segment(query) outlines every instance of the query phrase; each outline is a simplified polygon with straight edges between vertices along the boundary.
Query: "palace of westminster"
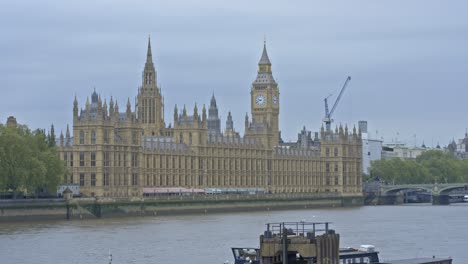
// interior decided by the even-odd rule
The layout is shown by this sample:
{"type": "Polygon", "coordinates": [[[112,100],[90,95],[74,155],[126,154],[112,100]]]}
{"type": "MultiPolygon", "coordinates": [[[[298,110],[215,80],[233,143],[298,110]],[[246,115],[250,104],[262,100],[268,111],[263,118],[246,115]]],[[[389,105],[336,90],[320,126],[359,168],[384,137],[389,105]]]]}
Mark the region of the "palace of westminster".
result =
{"type": "Polygon", "coordinates": [[[304,129],[298,136],[298,141],[285,143],[281,139],[279,128],[280,96],[278,85],[273,77],[270,63],[265,44],[258,66],[258,72],[250,90],[251,112],[245,116],[245,132],[242,137],[234,128],[231,113],[227,118],[225,128],[222,132],[216,101],[213,94],[208,110],[203,105],[200,111],[196,104],[191,114],[184,106],[181,110],[175,105],[173,116],[173,125],[166,125],[164,118],[164,104],[160,89],[157,84],[157,74],[152,59],[151,45],[148,41],[147,56],[135,105],[133,110],[129,99],[124,112],[120,112],[118,103],[111,98],[108,105],[95,91],[91,96],[91,101],[87,100],[83,110],[79,108],[76,96],[73,105],[73,137],[68,127],[65,136],[61,133],[59,145],[60,156],[71,172],[66,177],[67,184],[80,184],[80,191],[84,196],[125,197],[145,195],[145,191],[161,188],[209,189],[260,189],[267,193],[290,193],[305,192],[322,193],[333,192],[345,196],[362,195],[362,147],[361,132],[340,126],[327,132],[324,128],[312,138],[310,133],[304,129]]]}

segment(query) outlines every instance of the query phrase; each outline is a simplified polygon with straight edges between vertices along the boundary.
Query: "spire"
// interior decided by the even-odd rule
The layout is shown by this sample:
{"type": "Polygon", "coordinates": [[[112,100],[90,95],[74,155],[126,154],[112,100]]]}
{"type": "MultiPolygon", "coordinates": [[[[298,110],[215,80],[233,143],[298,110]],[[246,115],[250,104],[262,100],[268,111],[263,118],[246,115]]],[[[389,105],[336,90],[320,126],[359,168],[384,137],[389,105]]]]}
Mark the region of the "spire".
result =
{"type": "Polygon", "coordinates": [[[210,134],[216,135],[221,133],[221,121],[218,115],[218,110],[215,96],[213,91],[210,103],[210,107],[209,107],[208,112],[207,127],[210,134]]]}
{"type": "Polygon", "coordinates": [[[262,86],[269,84],[273,85],[277,85],[272,74],[271,62],[268,56],[266,47],[266,43],[264,40],[264,45],[262,55],[258,64],[258,68],[257,77],[255,81],[254,80],[254,85],[258,84],[262,86]]]}
{"type": "Polygon", "coordinates": [[[249,117],[247,112],[246,111],[245,120],[245,130],[247,130],[249,126],[249,117]]]}
{"type": "Polygon", "coordinates": [[[213,108],[211,107],[215,108],[217,107],[216,102],[215,96],[213,91],[212,97],[210,103],[210,108],[213,108]]]}
{"type": "Polygon", "coordinates": [[[107,118],[108,110],[106,99],[104,99],[103,110],[102,108],[103,112],[103,117],[106,118],[107,118]]]}
{"type": "Polygon", "coordinates": [[[184,105],[182,114],[185,119],[187,117],[187,113],[185,103],[184,105]]]}
{"type": "Polygon", "coordinates": [[[152,63],[152,58],[151,43],[150,37],[149,35],[148,40],[147,56],[147,58],[146,62],[148,63],[152,63]]]}
{"type": "Polygon", "coordinates": [[[60,146],[63,147],[64,145],[64,138],[63,131],[61,131],[60,136],[60,146]]]}
{"type": "Polygon", "coordinates": [[[193,115],[194,119],[197,120],[198,118],[198,108],[196,103],[195,103],[193,115]]]}
{"type": "Polygon", "coordinates": [[[228,115],[226,122],[226,130],[229,131],[233,131],[233,122],[231,113],[229,110],[228,115]]]}
{"type": "Polygon", "coordinates": [[[89,97],[87,97],[87,99],[85,107],[85,115],[87,119],[90,118],[90,104],[89,97]]]}
{"type": "Polygon", "coordinates": [[[117,100],[115,102],[114,112],[117,116],[118,118],[119,112],[119,108],[117,100]]]}
{"type": "Polygon", "coordinates": [[[99,94],[97,102],[97,106],[98,112],[102,111],[102,101],[100,96],[99,94]]]}
{"type": "Polygon", "coordinates": [[[174,108],[174,125],[176,125],[178,121],[178,110],[177,103],[174,108]]]}
{"type": "Polygon", "coordinates": [[[73,106],[73,113],[74,117],[77,117],[78,115],[78,102],[76,96],[76,94],[74,99],[73,106]]]}
{"type": "Polygon", "coordinates": [[[66,141],[65,145],[68,146],[69,146],[71,138],[70,140],[70,135],[69,126],[67,123],[66,134],[66,141]]]}
{"type": "Polygon", "coordinates": [[[271,65],[271,63],[268,56],[266,46],[266,40],[264,40],[264,45],[262,55],[260,60],[258,64],[261,65],[271,65]]]}
{"type": "Polygon", "coordinates": [[[128,97],[126,112],[128,118],[130,118],[131,114],[131,104],[129,99],[128,97]]]}
{"type": "Polygon", "coordinates": [[[206,109],[205,105],[203,105],[202,112],[202,121],[205,122],[207,118],[206,109]]]}
{"type": "Polygon", "coordinates": [[[109,106],[109,116],[112,117],[114,113],[114,105],[113,98],[111,95],[109,106]]]}
{"type": "Polygon", "coordinates": [[[142,75],[142,87],[140,87],[138,93],[145,92],[149,92],[152,94],[158,93],[160,91],[159,90],[156,84],[157,84],[157,79],[155,67],[154,67],[152,58],[151,43],[150,38],[148,38],[148,42],[147,57],[146,61],[142,75]]]}
{"type": "Polygon", "coordinates": [[[98,103],[99,96],[98,95],[94,86],[94,90],[92,94],[91,95],[91,103],[98,103]]]}

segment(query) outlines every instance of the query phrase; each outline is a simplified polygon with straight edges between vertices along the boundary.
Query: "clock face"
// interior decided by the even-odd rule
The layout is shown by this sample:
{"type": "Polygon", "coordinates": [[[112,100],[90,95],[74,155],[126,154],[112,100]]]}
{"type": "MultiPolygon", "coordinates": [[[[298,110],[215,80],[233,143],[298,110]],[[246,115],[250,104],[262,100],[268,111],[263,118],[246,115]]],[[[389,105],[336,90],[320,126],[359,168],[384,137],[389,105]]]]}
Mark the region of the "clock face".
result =
{"type": "Polygon", "coordinates": [[[255,102],[258,106],[262,106],[265,105],[266,101],[266,99],[264,95],[257,95],[255,101],[255,102]]]}
{"type": "Polygon", "coordinates": [[[275,104],[275,106],[278,102],[277,96],[273,96],[273,104],[275,104]]]}

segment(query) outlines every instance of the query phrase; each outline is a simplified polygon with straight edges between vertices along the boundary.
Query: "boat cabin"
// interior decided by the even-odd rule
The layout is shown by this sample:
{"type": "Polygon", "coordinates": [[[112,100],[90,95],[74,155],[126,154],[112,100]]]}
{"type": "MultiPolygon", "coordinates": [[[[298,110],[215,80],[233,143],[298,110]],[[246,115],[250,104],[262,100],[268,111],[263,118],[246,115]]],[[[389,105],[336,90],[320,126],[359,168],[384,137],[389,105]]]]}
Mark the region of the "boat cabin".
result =
{"type": "Polygon", "coordinates": [[[234,257],[234,264],[260,264],[259,252],[259,248],[232,248],[232,250],[234,257]]]}
{"type": "Polygon", "coordinates": [[[235,259],[234,264],[364,264],[452,264],[452,258],[416,258],[412,259],[388,261],[380,262],[378,252],[373,245],[362,245],[358,248],[339,248],[340,236],[334,230],[329,228],[330,223],[326,222],[322,223],[308,222],[293,222],[271,223],[267,224],[266,231],[260,237],[260,248],[231,248],[235,259]]]}

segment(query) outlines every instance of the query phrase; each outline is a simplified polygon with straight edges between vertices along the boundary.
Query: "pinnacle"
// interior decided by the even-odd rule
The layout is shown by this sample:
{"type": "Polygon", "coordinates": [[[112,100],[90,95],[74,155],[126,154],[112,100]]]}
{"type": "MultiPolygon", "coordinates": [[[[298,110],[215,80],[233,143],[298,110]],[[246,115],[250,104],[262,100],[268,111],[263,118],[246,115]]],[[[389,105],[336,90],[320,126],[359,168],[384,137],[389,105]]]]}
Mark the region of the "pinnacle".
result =
{"type": "Polygon", "coordinates": [[[148,38],[148,42],[147,57],[147,62],[152,62],[152,56],[151,45],[151,41],[149,36],[148,38]]]}
{"type": "Polygon", "coordinates": [[[216,101],[215,96],[213,91],[212,97],[210,103],[210,107],[216,107],[217,105],[216,106],[216,101]]]}
{"type": "Polygon", "coordinates": [[[268,56],[266,48],[266,41],[264,41],[264,45],[262,55],[260,60],[258,64],[261,65],[271,65],[271,63],[268,56]]]}

